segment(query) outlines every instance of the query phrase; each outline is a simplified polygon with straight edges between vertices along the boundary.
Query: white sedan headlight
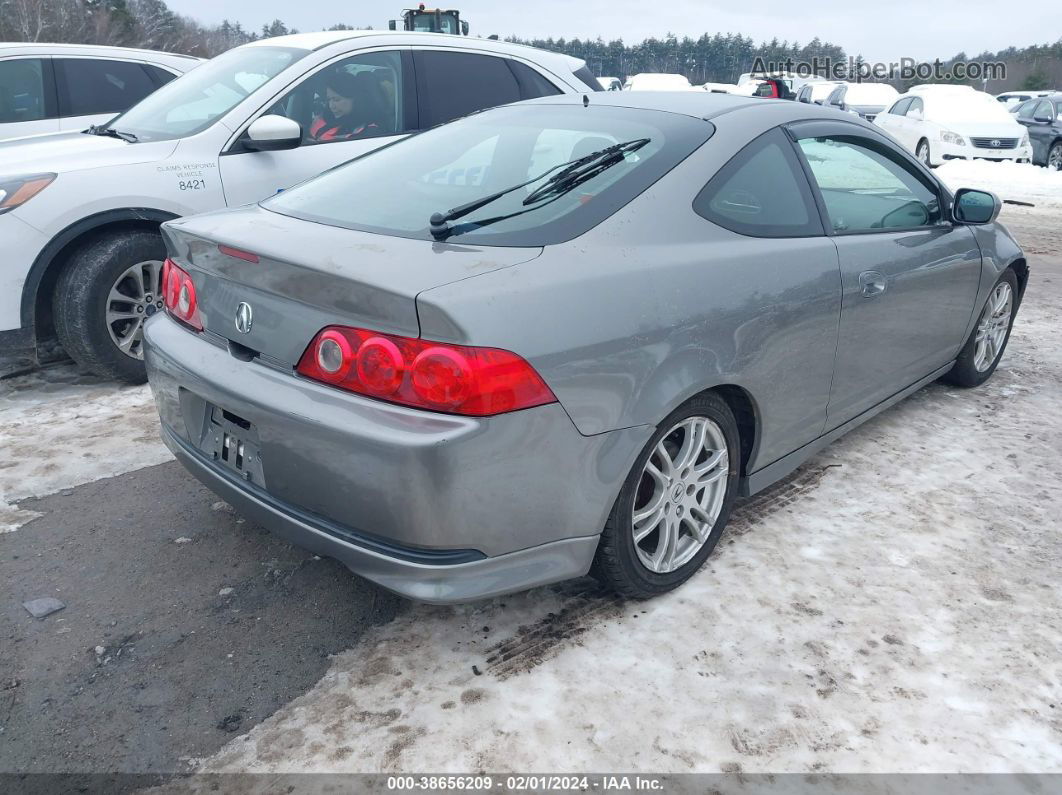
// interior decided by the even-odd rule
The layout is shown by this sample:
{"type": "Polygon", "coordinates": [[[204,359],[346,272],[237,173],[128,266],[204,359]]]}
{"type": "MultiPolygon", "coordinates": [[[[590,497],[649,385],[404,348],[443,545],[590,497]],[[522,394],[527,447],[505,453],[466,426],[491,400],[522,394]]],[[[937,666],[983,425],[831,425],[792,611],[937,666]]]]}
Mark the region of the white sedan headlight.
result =
{"type": "Polygon", "coordinates": [[[1030,145],[1030,138],[1027,132],[1023,134],[1020,146],[1023,147],[1030,145]]]}
{"type": "Polygon", "coordinates": [[[965,139],[959,134],[949,131],[941,131],[941,140],[946,143],[962,146],[966,145],[965,139]]]}
{"type": "Polygon", "coordinates": [[[46,187],[57,177],[55,173],[6,178],[0,177],[0,215],[8,212],[20,206],[31,199],[46,187]]]}

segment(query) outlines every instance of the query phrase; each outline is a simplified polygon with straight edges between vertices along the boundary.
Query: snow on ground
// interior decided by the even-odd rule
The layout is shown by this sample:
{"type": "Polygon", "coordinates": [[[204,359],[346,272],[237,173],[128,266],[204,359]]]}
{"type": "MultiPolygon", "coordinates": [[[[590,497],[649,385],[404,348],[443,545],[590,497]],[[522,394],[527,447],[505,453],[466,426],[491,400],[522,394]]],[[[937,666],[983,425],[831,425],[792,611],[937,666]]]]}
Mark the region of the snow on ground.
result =
{"type": "Polygon", "coordinates": [[[148,386],[120,387],[82,373],[71,363],[46,368],[32,374],[0,381],[0,479],[0,533],[12,531],[39,515],[15,506],[18,500],[52,493],[74,486],[164,462],[172,457],[159,438],[158,417],[148,386]]]}
{"type": "Polygon", "coordinates": [[[937,176],[953,190],[965,187],[992,191],[1002,199],[1029,202],[1040,208],[1062,209],[1062,171],[1054,171],[1034,165],[980,160],[965,161],[953,160],[945,163],[936,169],[937,176]]]}
{"type": "Polygon", "coordinates": [[[202,771],[298,772],[475,771],[785,772],[1062,772],[1062,541],[1058,487],[1062,480],[1062,389],[1062,294],[1058,264],[1052,273],[1038,272],[1001,367],[990,383],[975,391],[932,385],[831,446],[771,494],[744,503],[709,564],[679,591],[651,601],[622,603],[582,582],[454,608],[415,606],[341,656],[315,688],[199,766],[202,771]]]}

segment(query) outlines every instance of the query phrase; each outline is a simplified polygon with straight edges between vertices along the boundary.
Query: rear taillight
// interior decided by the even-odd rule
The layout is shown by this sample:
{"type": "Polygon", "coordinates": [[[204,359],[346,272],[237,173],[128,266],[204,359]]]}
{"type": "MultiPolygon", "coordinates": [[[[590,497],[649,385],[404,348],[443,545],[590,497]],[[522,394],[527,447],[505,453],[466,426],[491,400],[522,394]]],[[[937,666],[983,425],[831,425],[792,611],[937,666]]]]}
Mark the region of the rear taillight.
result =
{"type": "Polygon", "coordinates": [[[197,298],[194,284],[188,273],[174,263],[171,259],[167,258],[164,263],[162,286],[164,303],[168,312],[172,317],[198,331],[202,331],[203,327],[198,309],[197,298]]]}
{"type": "Polygon", "coordinates": [[[454,345],[391,335],[347,327],[329,327],[318,333],[300,359],[296,372],[306,377],[366,396],[423,409],[472,416],[489,416],[554,402],[556,398],[541,378],[525,360],[511,352],[495,349],[454,345]]]}

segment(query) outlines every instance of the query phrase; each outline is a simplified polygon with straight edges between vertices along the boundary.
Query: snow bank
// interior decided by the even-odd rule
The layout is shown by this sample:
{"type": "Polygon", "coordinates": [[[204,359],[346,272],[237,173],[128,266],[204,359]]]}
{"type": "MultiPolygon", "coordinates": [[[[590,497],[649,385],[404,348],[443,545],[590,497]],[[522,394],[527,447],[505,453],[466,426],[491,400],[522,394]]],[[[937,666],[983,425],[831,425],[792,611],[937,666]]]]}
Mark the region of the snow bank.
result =
{"type": "Polygon", "coordinates": [[[1042,167],[1025,164],[979,160],[968,161],[954,160],[945,163],[936,169],[937,176],[953,190],[965,187],[992,191],[1002,198],[1033,203],[1038,207],[1049,208],[1062,208],[1062,171],[1052,171],[1042,167]]]}
{"type": "Polygon", "coordinates": [[[158,418],[148,386],[117,387],[112,383],[81,374],[73,364],[51,367],[26,376],[0,381],[0,448],[3,452],[3,462],[0,466],[0,533],[12,531],[39,515],[12,504],[28,497],[40,496],[167,461],[172,457],[159,438],[158,418]]]}

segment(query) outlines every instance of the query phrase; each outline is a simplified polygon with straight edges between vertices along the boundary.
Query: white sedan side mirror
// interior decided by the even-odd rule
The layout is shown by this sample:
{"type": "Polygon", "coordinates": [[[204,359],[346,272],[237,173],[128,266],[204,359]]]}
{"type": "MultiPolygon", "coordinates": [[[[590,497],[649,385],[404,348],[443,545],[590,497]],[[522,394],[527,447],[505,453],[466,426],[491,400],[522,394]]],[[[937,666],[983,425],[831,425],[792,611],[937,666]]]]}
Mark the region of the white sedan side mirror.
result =
{"type": "Polygon", "coordinates": [[[274,114],[260,116],[248,128],[244,142],[245,148],[261,151],[274,151],[294,148],[299,146],[302,141],[302,133],[301,126],[293,120],[286,117],[274,114]]]}

